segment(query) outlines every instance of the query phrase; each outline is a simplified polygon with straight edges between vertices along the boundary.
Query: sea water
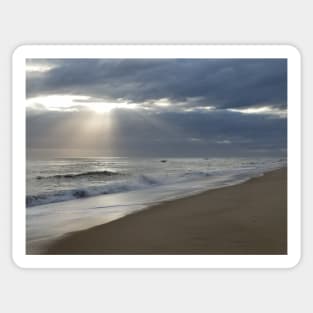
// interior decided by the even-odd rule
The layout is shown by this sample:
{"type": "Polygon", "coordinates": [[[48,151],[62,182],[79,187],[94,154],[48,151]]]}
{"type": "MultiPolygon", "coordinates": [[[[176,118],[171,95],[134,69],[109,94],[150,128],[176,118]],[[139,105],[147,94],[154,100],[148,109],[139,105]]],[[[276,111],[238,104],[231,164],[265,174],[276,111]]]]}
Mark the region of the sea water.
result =
{"type": "Polygon", "coordinates": [[[69,158],[49,160],[27,160],[26,191],[26,234],[28,246],[37,249],[45,243],[69,232],[87,228],[100,224],[106,223],[163,201],[179,198],[210,189],[218,188],[239,183],[263,173],[286,165],[286,159],[278,158],[143,158],[112,157],[99,157],[95,158],[69,158]]]}

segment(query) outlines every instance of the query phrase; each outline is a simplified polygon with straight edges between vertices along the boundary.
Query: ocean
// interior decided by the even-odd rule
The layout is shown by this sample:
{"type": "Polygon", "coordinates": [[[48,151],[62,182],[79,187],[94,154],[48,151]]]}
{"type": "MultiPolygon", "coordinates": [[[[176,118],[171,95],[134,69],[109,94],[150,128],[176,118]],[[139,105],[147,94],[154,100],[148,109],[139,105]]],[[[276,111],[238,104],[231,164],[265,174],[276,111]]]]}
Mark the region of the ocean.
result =
{"type": "Polygon", "coordinates": [[[174,199],[198,193],[202,191],[240,183],[252,177],[262,175],[264,172],[286,166],[286,159],[276,158],[138,158],[116,157],[98,157],[96,158],[68,158],[49,160],[27,160],[26,181],[26,230],[27,246],[31,251],[38,250],[49,241],[70,232],[109,222],[163,201],[174,199]]]}

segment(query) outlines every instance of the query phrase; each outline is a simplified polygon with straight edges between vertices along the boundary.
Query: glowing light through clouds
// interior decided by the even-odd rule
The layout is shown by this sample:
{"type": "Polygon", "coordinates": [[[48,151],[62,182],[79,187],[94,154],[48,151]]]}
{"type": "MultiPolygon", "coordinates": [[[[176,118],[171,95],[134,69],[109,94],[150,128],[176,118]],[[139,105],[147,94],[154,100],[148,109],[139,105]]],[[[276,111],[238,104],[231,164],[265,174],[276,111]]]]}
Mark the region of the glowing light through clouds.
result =
{"type": "Polygon", "coordinates": [[[107,113],[114,109],[123,108],[130,109],[134,109],[138,106],[134,103],[118,102],[114,103],[110,102],[98,102],[93,102],[91,97],[86,96],[68,95],[50,95],[46,96],[42,96],[31,98],[27,100],[27,106],[34,108],[39,105],[43,107],[48,110],[61,111],[65,110],[68,111],[89,110],[93,111],[97,113],[107,113]]]}
{"type": "Polygon", "coordinates": [[[49,154],[73,155],[67,151],[76,151],[74,155],[108,155],[113,156],[146,155],[173,155],[177,156],[230,155],[267,154],[282,154],[286,152],[287,134],[287,62],[283,59],[125,59],[33,59],[26,62],[26,73],[27,147],[28,151],[49,150],[49,154]]]}

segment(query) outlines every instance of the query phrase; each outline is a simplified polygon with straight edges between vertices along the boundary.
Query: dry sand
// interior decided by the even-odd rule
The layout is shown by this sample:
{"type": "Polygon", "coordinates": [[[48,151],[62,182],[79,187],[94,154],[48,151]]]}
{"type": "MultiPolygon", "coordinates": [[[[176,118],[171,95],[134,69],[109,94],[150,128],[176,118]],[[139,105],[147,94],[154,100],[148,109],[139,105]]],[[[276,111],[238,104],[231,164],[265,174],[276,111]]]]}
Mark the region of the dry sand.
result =
{"type": "Polygon", "coordinates": [[[263,177],[254,178],[242,184],[209,191],[191,197],[166,202],[112,222],[85,230],[69,234],[52,244],[46,253],[51,254],[246,254],[287,254],[287,170],[285,168],[266,173],[263,177]]]}

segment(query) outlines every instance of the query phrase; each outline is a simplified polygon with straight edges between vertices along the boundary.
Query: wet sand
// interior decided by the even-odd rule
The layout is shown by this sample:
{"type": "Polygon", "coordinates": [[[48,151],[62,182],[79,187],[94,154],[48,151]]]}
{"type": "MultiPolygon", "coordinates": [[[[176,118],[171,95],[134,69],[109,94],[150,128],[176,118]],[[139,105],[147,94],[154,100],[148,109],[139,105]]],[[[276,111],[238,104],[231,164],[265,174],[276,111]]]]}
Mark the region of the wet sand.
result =
{"type": "Polygon", "coordinates": [[[252,255],[257,254],[287,254],[287,168],[267,172],[264,176],[251,179],[243,184],[207,191],[203,193],[185,198],[166,202],[106,224],[68,234],[50,245],[44,254],[224,254],[252,255]]]}

